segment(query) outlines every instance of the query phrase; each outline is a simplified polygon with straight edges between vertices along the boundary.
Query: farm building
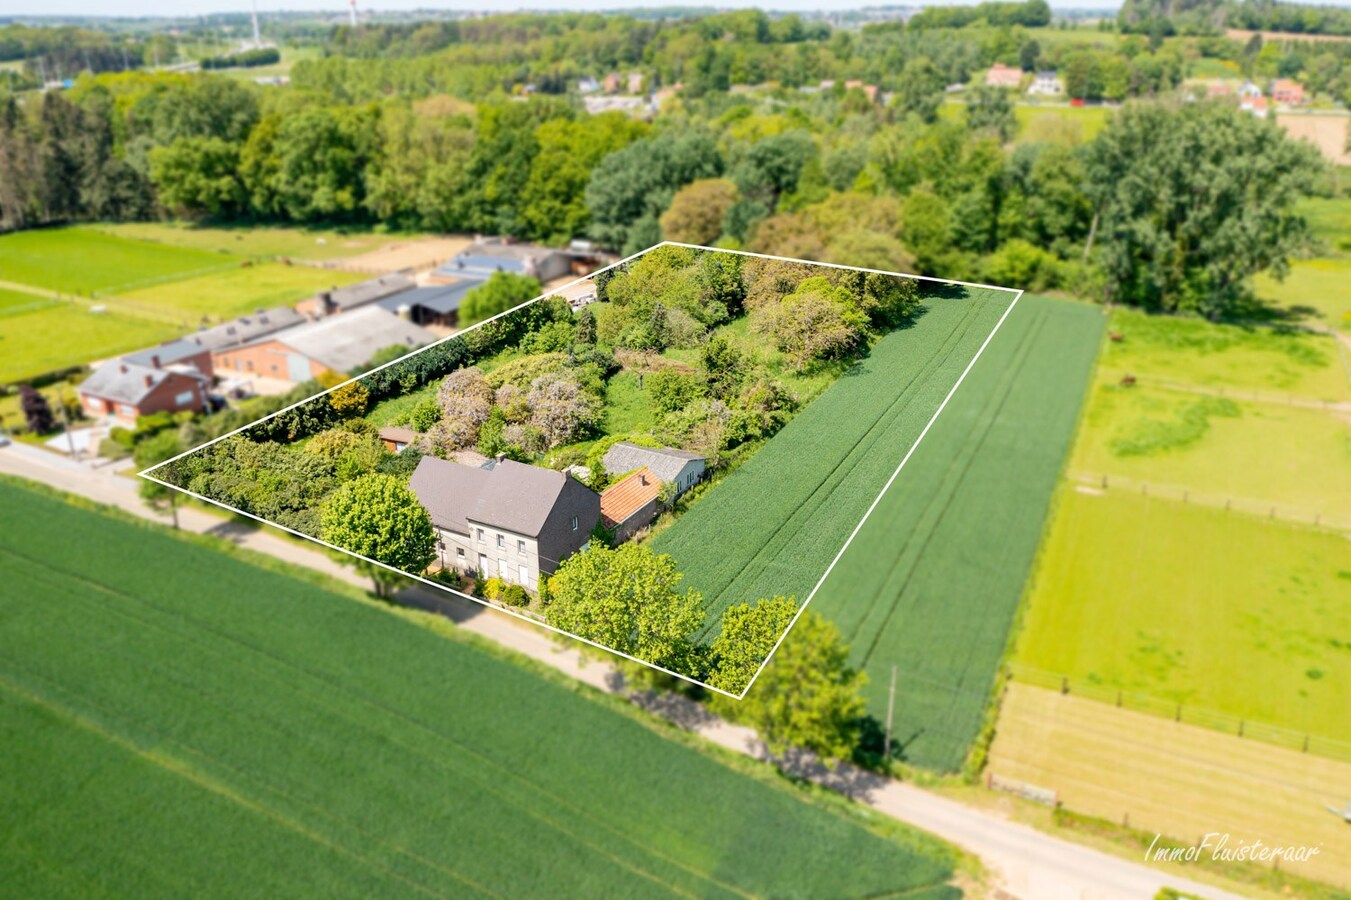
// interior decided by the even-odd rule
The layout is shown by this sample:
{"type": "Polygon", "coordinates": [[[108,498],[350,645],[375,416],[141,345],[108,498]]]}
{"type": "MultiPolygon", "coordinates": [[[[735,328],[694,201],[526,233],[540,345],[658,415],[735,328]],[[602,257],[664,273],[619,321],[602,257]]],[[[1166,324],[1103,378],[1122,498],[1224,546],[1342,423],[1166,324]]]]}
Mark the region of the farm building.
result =
{"type": "Polygon", "coordinates": [[[400,453],[416,440],[418,436],[417,432],[405,427],[388,426],[380,429],[378,433],[379,438],[387,450],[393,453],[400,453]]]}
{"type": "Polygon", "coordinates": [[[1018,88],[1022,82],[1023,73],[1021,69],[1006,66],[1001,63],[997,63],[987,71],[984,81],[985,85],[1004,88],[1018,88]]]}
{"type": "Polygon", "coordinates": [[[209,350],[191,341],[180,339],[147,349],[123,355],[120,359],[125,362],[155,369],[188,366],[194,369],[209,380],[213,375],[213,365],[209,350]]]}
{"type": "Polygon", "coordinates": [[[512,242],[501,238],[485,238],[477,241],[435,272],[436,277],[457,279],[471,278],[485,279],[499,271],[534,277],[543,283],[572,273],[572,257],[567,251],[529,244],[512,242]]]}
{"type": "Polygon", "coordinates": [[[1064,93],[1064,84],[1055,70],[1046,70],[1037,72],[1027,90],[1027,95],[1038,96],[1056,96],[1064,93]]]}
{"type": "Polygon", "coordinates": [[[392,274],[341,287],[335,287],[300,302],[295,307],[298,312],[312,319],[349,311],[414,288],[416,284],[413,279],[405,275],[392,274]]]}
{"type": "Polygon", "coordinates": [[[364,366],[380,350],[396,345],[412,349],[434,342],[435,335],[378,306],[369,306],[345,314],[333,316],[264,336],[256,340],[216,352],[212,357],[217,371],[255,375],[298,383],[328,372],[345,373],[364,366]]]}
{"type": "Polygon", "coordinates": [[[660,508],[660,499],[663,483],[650,469],[644,466],[615,483],[600,494],[601,519],[605,526],[613,531],[615,542],[625,541],[638,531],[650,524],[660,508]]]}
{"type": "Polygon", "coordinates": [[[210,328],[205,328],[184,337],[183,341],[194,343],[210,352],[216,351],[250,342],[264,336],[304,323],[306,318],[290,307],[276,307],[241,316],[210,328]]]}
{"type": "Polygon", "coordinates": [[[210,404],[208,392],[211,379],[191,365],[178,363],[169,367],[150,366],[122,359],[108,361],[93,372],[77,389],[84,412],[88,417],[96,419],[111,419],[118,425],[134,427],[138,417],[160,412],[206,411],[210,404]]]}
{"type": "Polygon", "coordinates": [[[431,325],[452,328],[458,326],[458,312],[465,295],[475,287],[483,283],[483,279],[465,277],[446,283],[416,288],[377,301],[377,305],[419,326],[431,325]]]}
{"type": "Polygon", "coordinates": [[[706,458],[697,454],[676,449],[644,447],[626,442],[620,442],[611,447],[602,458],[605,471],[612,477],[645,468],[663,482],[676,484],[676,498],[695,484],[704,476],[706,468],[706,458]]]}
{"type": "Polygon", "coordinates": [[[442,567],[500,579],[537,591],[540,577],[552,574],[563,559],[585,548],[600,517],[600,498],[595,492],[562,473],[499,458],[476,467],[423,456],[408,485],[430,515],[437,534],[438,560],[442,567]]]}

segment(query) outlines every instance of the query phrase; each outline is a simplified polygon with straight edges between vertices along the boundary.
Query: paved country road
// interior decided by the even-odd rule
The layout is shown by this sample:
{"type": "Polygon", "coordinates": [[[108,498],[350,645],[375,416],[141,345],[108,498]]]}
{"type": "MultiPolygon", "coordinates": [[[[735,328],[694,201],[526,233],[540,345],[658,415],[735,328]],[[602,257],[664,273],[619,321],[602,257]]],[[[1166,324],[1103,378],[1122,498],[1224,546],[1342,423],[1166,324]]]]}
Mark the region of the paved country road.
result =
{"type": "MultiPolygon", "coordinates": [[[[1234,895],[1151,867],[1087,848],[902,782],[843,765],[831,772],[809,758],[784,762],[784,766],[898,820],[938,836],[979,857],[992,873],[996,888],[1019,900],[1148,900],[1164,886],[1215,900],[1230,900],[1234,895]]],[[[454,595],[419,586],[399,595],[406,604],[443,613],[468,630],[554,667],[606,692],[620,689],[622,682],[608,665],[584,658],[576,650],[561,647],[546,631],[454,595]]],[[[163,523],[167,520],[150,510],[137,496],[135,479],[114,473],[111,466],[96,468],[24,443],[0,447],[0,472],[36,481],[163,523]]],[[[249,528],[193,508],[179,508],[179,521],[184,530],[216,535],[244,547],[366,587],[366,581],[318,547],[312,550],[265,528],[249,528]]],[[[678,697],[660,696],[640,701],[649,709],[683,724],[722,747],[764,759],[765,749],[752,730],[715,719],[702,707],[678,697]]]]}

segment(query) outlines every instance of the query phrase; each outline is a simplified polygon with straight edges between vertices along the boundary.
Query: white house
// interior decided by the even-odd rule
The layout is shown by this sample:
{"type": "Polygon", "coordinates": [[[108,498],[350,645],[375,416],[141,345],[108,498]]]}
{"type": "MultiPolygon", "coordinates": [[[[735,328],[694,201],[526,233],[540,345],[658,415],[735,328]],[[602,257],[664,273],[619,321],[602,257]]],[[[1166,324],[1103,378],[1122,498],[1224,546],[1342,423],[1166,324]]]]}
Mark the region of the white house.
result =
{"type": "Polygon", "coordinates": [[[1064,94],[1064,85],[1057,72],[1053,70],[1044,70],[1036,73],[1027,91],[1028,95],[1056,96],[1064,94]]]}

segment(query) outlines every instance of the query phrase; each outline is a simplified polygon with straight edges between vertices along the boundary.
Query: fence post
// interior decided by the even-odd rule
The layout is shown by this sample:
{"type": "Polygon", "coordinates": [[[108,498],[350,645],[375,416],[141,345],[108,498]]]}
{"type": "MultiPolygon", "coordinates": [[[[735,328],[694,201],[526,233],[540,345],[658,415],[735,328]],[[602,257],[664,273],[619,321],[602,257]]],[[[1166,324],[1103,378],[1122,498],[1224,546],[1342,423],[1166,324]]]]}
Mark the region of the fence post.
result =
{"type": "Polygon", "coordinates": [[[1062,682],[1061,691],[1062,695],[1066,695],[1069,693],[1069,689],[1068,680],[1067,676],[1062,676],[1062,682]]]}
{"type": "Polygon", "coordinates": [[[1118,693],[1116,705],[1119,708],[1121,708],[1123,704],[1123,698],[1122,691],[1118,689],[1118,693]]]}
{"type": "Polygon", "coordinates": [[[1240,738],[1244,736],[1244,730],[1245,724],[1243,720],[1239,720],[1238,735],[1240,738]]]}
{"type": "Polygon", "coordinates": [[[1302,752],[1307,754],[1309,750],[1309,735],[1305,734],[1303,742],[1303,748],[1302,752]]]}
{"type": "Polygon", "coordinates": [[[1181,711],[1182,707],[1180,703],[1178,703],[1176,709],[1175,721],[1180,723],[1181,719],[1181,711]]]}

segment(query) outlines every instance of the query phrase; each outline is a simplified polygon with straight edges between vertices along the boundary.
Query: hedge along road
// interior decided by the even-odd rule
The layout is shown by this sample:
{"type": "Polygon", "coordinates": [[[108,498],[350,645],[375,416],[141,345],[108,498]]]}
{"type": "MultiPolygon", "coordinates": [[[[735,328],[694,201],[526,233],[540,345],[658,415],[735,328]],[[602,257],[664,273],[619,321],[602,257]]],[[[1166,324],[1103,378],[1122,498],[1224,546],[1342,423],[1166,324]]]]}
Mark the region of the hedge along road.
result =
{"type": "Polygon", "coordinates": [[[866,691],[871,712],[881,721],[886,715],[892,667],[897,668],[894,733],[908,761],[945,771],[959,768],[978,733],[1013,619],[1036,553],[1053,492],[1070,445],[1105,324],[1101,311],[1085,305],[1025,295],[817,594],[812,607],[840,626],[856,662],[871,676],[866,691]]]}
{"type": "Polygon", "coordinates": [[[697,637],[706,642],[719,632],[722,611],[735,604],[778,595],[806,599],[1015,298],[1012,292],[968,287],[925,298],[924,310],[912,325],[882,336],[868,355],[815,400],[767,444],[652,541],[655,550],[672,555],[685,577],[683,585],[701,591],[709,618],[697,637]]]}

